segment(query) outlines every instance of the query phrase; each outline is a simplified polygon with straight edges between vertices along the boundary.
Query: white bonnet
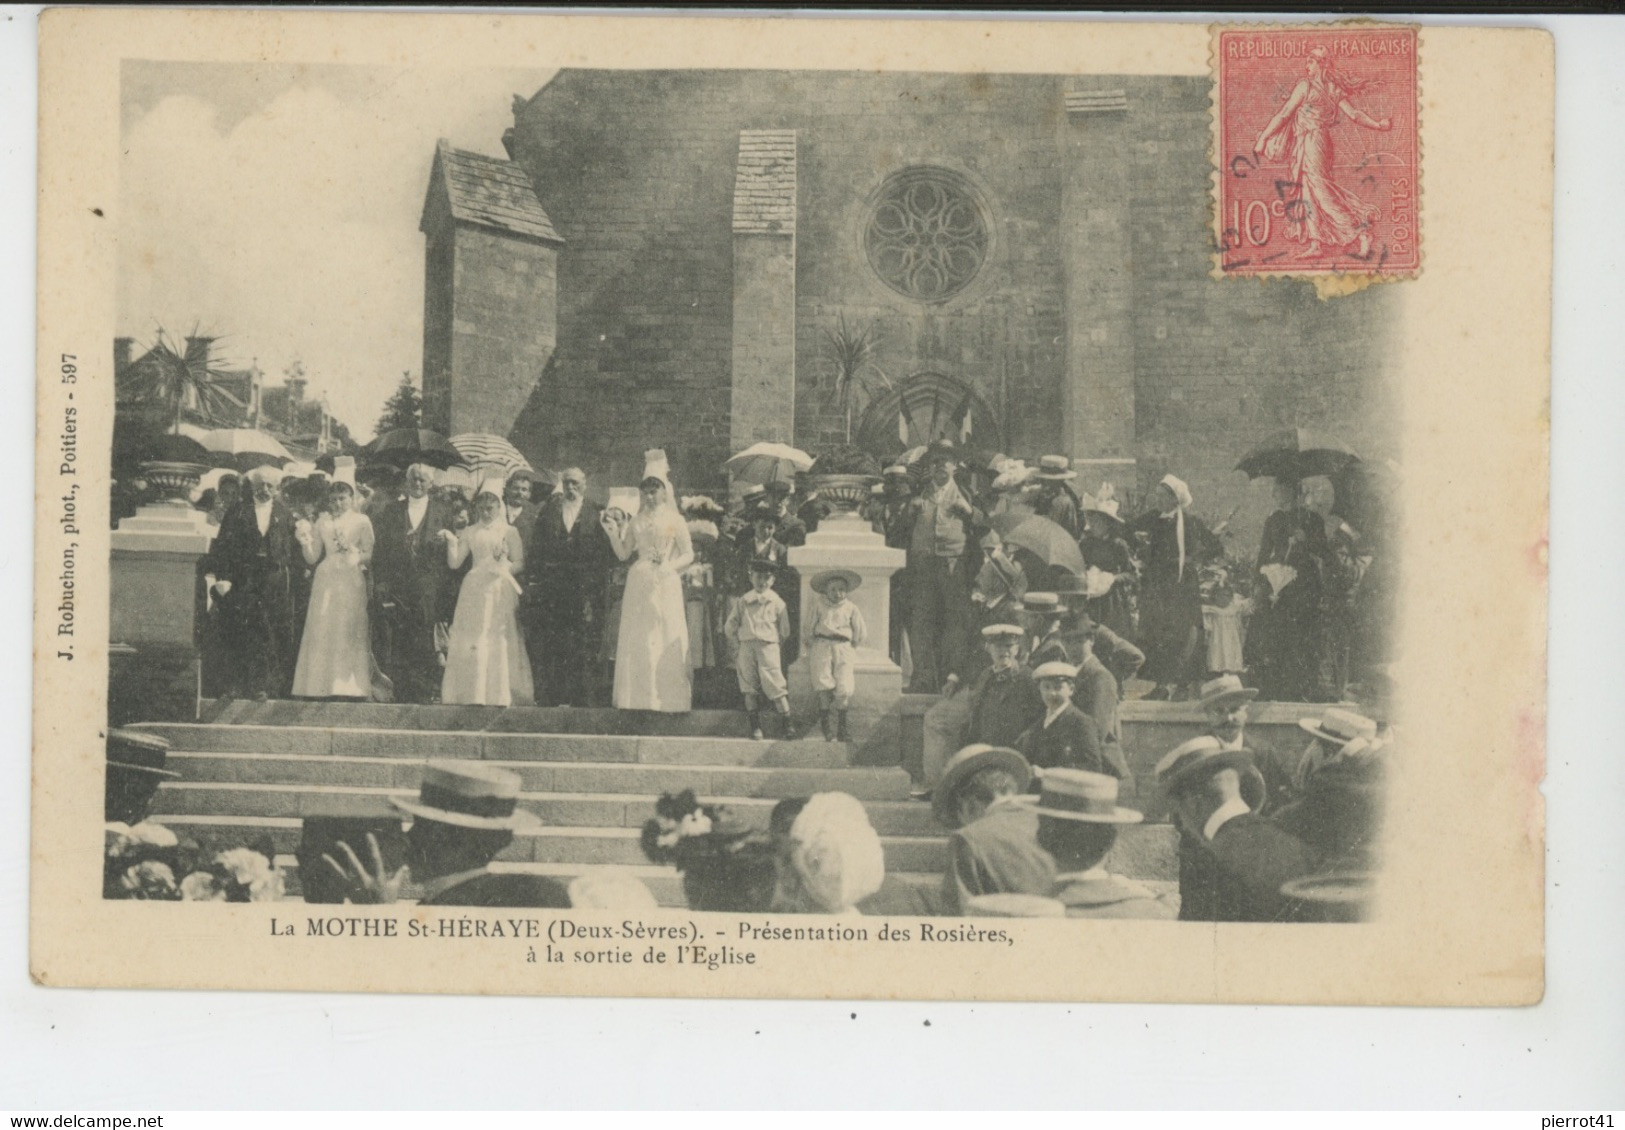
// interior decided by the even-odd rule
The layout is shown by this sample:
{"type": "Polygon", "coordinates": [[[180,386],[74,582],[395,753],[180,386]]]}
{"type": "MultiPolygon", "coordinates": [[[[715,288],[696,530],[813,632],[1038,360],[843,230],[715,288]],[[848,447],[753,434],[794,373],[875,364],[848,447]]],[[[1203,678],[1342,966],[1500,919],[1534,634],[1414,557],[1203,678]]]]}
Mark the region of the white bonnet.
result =
{"type": "Polygon", "coordinates": [[[842,912],[880,889],[886,871],[882,846],[862,804],[849,794],[835,792],[812,795],[789,830],[793,844],[792,861],[810,898],[826,913],[842,912]]]}

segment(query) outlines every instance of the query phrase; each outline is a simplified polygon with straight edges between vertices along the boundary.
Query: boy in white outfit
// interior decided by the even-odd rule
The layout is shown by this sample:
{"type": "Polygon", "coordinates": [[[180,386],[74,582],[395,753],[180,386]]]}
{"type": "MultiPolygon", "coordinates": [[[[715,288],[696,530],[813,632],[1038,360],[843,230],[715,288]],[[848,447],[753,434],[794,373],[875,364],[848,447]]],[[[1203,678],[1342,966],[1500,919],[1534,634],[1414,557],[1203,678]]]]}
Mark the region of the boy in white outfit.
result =
{"type": "Polygon", "coordinates": [[[771,560],[755,559],[749,567],[751,589],[736,601],[725,622],[724,635],[736,643],[735,666],[740,688],[744,696],[753,739],[764,740],[759,711],[760,698],[766,696],[775,712],[784,718],[784,738],[789,741],[796,737],[789,710],[788,688],[781,666],[780,644],[789,634],[791,624],[785,601],[771,588],[778,568],[771,560]]]}
{"type": "Polygon", "coordinates": [[[866,627],[861,611],[849,598],[849,593],[861,583],[861,577],[848,570],[837,569],[820,572],[808,584],[820,597],[812,603],[806,636],[810,641],[809,662],[812,681],[819,694],[822,732],[826,741],[850,741],[847,712],[854,689],[854,661],[856,648],[865,641],[866,627]],[[835,713],[836,727],[831,726],[831,708],[835,713]]]}

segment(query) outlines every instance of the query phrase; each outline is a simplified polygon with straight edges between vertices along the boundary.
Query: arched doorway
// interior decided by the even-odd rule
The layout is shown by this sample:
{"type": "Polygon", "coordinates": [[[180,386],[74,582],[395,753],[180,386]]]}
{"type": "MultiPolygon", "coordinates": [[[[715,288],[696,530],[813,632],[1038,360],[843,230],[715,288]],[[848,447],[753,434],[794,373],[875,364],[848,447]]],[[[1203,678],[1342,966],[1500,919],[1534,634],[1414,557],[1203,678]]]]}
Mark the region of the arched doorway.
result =
{"type": "Polygon", "coordinates": [[[960,446],[997,447],[1001,426],[991,406],[970,384],[937,372],[923,372],[901,380],[875,398],[865,410],[855,438],[859,446],[881,458],[889,459],[908,449],[945,438],[960,446]]]}

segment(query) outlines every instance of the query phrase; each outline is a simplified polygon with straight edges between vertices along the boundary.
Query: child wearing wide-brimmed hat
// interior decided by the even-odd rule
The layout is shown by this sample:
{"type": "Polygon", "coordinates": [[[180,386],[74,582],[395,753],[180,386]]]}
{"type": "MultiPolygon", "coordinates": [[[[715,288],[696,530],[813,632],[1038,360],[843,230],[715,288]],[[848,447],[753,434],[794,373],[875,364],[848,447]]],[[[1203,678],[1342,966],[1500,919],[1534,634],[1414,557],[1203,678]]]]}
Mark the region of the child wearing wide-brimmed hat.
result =
{"type": "Polygon", "coordinates": [[[812,605],[807,635],[811,640],[809,663],[813,684],[819,695],[821,730],[826,741],[849,741],[848,709],[855,688],[854,667],[856,648],[864,642],[867,628],[861,611],[849,598],[849,593],[861,584],[861,576],[849,570],[833,569],[817,573],[808,584],[820,596],[812,605]],[[835,726],[830,725],[832,708],[835,715],[835,726]]]}
{"type": "Polygon", "coordinates": [[[780,567],[775,562],[759,557],[749,564],[751,588],[733,604],[724,626],[724,635],[736,645],[735,665],[739,686],[744,698],[753,739],[764,740],[759,711],[760,699],[766,696],[774,712],[783,717],[785,740],[796,737],[789,710],[788,687],[781,666],[780,643],[790,635],[791,623],[786,603],[771,587],[780,567]]]}

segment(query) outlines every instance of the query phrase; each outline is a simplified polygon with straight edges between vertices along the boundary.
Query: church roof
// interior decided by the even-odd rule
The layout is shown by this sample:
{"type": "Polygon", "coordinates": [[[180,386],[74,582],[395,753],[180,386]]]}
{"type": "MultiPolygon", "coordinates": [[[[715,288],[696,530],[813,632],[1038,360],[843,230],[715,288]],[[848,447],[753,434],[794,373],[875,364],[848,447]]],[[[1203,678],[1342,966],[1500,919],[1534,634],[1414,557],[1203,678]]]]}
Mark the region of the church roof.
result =
{"type": "Polygon", "coordinates": [[[742,130],[740,134],[733,202],[733,231],[792,235],[795,230],[797,182],[796,130],[742,130]]]}
{"type": "Polygon", "coordinates": [[[443,139],[438,142],[435,164],[438,177],[431,173],[431,193],[437,181],[442,184],[453,220],[509,232],[551,242],[563,242],[540,203],[528,176],[522,167],[510,161],[454,148],[443,139]]]}

